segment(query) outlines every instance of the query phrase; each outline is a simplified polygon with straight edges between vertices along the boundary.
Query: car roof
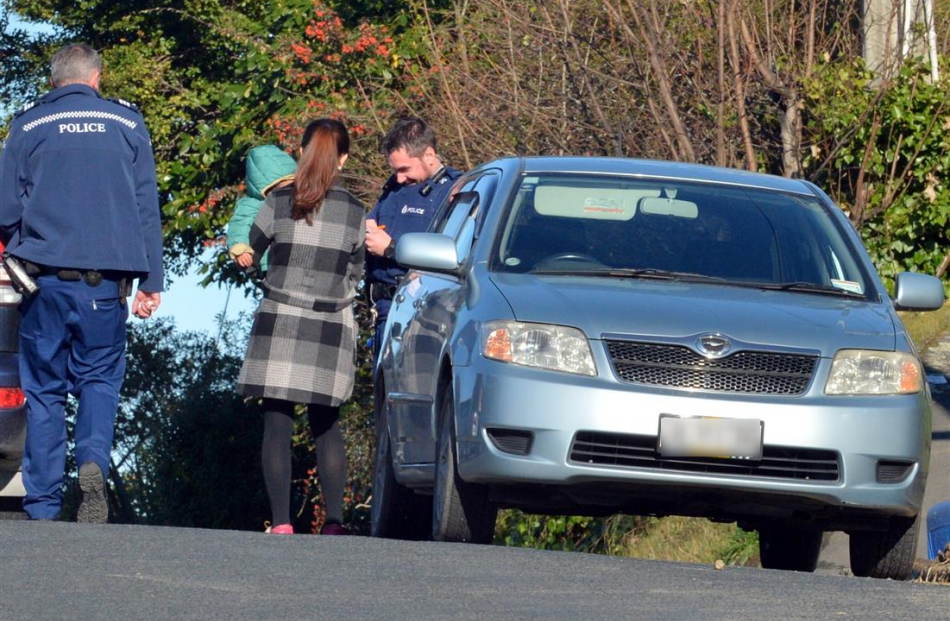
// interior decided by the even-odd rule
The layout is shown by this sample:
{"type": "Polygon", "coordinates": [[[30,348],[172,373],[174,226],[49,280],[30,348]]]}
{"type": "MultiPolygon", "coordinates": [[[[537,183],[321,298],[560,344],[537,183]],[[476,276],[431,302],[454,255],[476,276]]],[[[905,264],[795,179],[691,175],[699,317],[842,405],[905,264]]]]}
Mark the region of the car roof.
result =
{"type": "Polygon", "coordinates": [[[623,175],[648,178],[723,184],[760,188],[807,195],[816,195],[808,183],[799,180],[736,169],[696,164],[628,158],[565,156],[533,156],[529,157],[505,157],[484,164],[478,168],[500,167],[509,170],[519,167],[525,174],[538,173],[577,173],[613,175],[623,175]]]}

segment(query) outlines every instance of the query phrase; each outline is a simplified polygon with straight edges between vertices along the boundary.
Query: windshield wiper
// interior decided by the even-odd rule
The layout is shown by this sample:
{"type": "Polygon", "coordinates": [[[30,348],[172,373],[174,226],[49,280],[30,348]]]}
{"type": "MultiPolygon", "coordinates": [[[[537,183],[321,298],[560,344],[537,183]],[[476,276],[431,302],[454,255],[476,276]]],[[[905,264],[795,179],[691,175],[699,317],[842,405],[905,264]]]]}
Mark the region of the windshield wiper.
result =
{"type": "Polygon", "coordinates": [[[725,282],[724,278],[694,273],[673,271],[650,268],[607,268],[605,269],[593,269],[571,270],[567,269],[547,270],[532,270],[531,273],[537,275],[547,275],[588,276],[614,278],[632,278],[666,280],[681,282],[725,282]]]}
{"type": "Polygon", "coordinates": [[[826,295],[833,295],[838,296],[864,298],[863,294],[846,290],[831,286],[815,283],[799,281],[801,282],[775,283],[776,284],[763,283],[757,283],[755,286],[760,289],[784,291],[796,291],[826,295]]]}

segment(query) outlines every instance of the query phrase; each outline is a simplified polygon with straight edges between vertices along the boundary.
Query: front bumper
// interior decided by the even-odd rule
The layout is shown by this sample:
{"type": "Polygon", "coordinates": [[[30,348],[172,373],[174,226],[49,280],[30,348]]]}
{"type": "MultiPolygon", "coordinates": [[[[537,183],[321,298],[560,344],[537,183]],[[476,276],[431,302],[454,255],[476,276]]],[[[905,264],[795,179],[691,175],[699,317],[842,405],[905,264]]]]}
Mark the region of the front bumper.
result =
{"type": "Polygon", "coordinates": [[[26,493],[19,470],[11,472],[0,469],[0,498],[7,497],[15,497],[20,498],[24,497],[26,493]]]}
{"type": "Polygon", "coordinates": [[[476,359],[472,366],[455,368],[455,384],[459,469],[462,479],[495,487],[502,504],[564,511],[593,504],[632,513],[671,513],[735,519],[753,518],[813,520],[841,527],[872,522],[891,516],[912,516],[920,513],[929,460],[931,414],[927,394],[877,397],[829,397],[822,394],[824,379],[819,371],[808,393],[801,397],[772,397],[672,390],[623,383],[611,377],[586,378],[476,359]],[[578,431],[657,437],[660,414],[757,419],[764,421],[764,446],[830,451],[837,455],[838,479],[829,481],[593,464],[570,460],[571,448],[578,431]],[[527,430],[532,436],[531,451],[523,457],[500,451],[488,436],[487,429],[527,430]],[[908,473],[897,482],[879,483],[877,469],[880,460],[910,463],[908,473]],[[529,492],[542,490],[539,497],[529,492]]]}

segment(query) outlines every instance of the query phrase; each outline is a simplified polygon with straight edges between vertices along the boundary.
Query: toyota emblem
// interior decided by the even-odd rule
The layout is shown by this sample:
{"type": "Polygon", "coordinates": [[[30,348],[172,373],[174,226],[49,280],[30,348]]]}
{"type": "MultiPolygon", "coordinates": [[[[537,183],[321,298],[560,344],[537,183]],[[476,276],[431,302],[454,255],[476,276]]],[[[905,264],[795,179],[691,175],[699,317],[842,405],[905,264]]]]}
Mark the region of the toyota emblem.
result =
{"type": "Polygon", "coordinates": [[[696,348],[698,352],[707,358],[711,359],[725,357],[732,349],[732,344],[728,339],[717,334],[709,334],[699,337],[696,343],[696,348]]]}

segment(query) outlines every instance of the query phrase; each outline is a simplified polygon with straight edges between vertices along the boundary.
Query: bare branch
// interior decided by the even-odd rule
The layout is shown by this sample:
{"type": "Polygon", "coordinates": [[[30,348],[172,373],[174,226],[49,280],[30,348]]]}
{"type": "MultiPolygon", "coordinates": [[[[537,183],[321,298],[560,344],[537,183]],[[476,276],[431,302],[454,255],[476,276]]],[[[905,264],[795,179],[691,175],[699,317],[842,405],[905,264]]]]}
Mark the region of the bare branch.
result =
{"type": "Polygon", "coordinates": [[[733,81],[735,96],[741,131],[746,153],[746,167],[753,172],[757,170],[757,164],[745,104],[745,91],[740,68],[740,60],[735,26],[736,8],[739,0],[731,0],[727,18],[730,53],[733,70],[733,81]]]}

